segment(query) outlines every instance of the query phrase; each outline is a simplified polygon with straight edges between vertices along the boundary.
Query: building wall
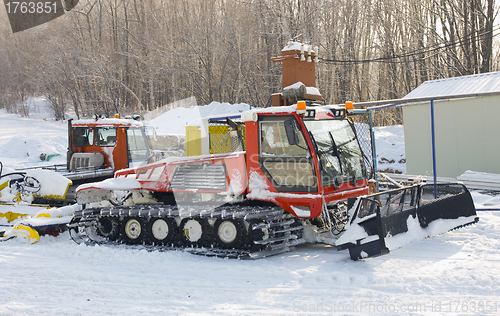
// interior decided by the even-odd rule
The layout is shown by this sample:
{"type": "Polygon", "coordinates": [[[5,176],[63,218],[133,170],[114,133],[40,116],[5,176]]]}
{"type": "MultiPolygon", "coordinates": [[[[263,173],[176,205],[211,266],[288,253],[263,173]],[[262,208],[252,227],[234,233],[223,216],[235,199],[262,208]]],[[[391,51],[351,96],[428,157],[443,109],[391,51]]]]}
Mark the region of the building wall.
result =
{"type": "MultiPolygon", "coordinates": [[[[500,174],[500,96],[495,96],[476,98],[434,102],[437,172],[437,176],[450,177],[457,177],[467,170],[494,173],[500,174]]],[[[404,106],[403,111],[407,173],[415,175],[433,175],[432,163],[431,118],[430,103],[404,106]]]]}

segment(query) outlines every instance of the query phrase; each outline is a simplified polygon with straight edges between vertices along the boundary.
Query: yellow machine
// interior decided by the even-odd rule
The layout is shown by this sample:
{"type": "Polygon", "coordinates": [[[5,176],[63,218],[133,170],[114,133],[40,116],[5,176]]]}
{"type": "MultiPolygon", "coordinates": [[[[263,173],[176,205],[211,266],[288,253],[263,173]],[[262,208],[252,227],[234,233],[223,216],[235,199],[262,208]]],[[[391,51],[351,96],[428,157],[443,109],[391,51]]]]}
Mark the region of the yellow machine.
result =
{"type": "Polygon", "coordinates": [[[0,229],[0,241],[8,240],[17,237],[27,241],[32,244],[38,242],[40,234],[50,234],[55,235],[64,230],[66,225],[70,220],[73,213],[72,207],[64,207],[57,209],[52,209],[47,205],[34,204],[35,198],[44,198],[54,200],[64,200],[69,187],[73,182],[62,175],[55,172],[47,170],[28,170],[25,172],[20,172],[2,173],[3,167],[0,162],[0,224],[6,229],[0,229]]]}
{"type": "Polygon", "coordinates": [[[15,225],[12,229],[7,232],[0,233],[0,241],[3,241],[11,239],[15,237],[20,238],[32,244],[38,242],[39,238],[40,237],[38,233],[35,229],[31,227],[26,225],[18,224],[19,225],[15,225]]]}

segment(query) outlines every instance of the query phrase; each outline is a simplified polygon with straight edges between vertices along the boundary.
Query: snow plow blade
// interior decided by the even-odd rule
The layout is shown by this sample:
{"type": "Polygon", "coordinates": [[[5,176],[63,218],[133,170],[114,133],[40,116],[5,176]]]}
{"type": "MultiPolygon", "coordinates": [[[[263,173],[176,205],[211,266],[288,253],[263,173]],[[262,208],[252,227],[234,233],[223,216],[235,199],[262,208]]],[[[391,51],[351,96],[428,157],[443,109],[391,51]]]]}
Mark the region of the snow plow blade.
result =
{"type": "Polygon", "coordinates": [[[391,250],[399,248],[415,240],[421,240],[441,234],[451,230],[475,223],[478,219],[471,195],[465,186],[461,184],[422,184],[362,197],[356,199],[349,211],[349,222],[343,235],[336,241],[337,250],[349,249],[351,259],[356,260],[386,254],[391,250]]]}

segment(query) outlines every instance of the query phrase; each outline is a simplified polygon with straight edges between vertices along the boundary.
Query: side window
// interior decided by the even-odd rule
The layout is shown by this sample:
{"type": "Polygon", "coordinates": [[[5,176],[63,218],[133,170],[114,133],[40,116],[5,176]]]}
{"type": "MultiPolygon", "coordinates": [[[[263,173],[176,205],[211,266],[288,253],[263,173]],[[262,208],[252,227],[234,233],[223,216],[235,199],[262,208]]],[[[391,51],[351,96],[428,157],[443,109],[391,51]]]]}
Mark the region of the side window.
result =
{"type": "Polygon", "coordinates": [[[135,128],[129,128],[127,131],[127,142],[129,154],[129,160],[134,161],[140,159],[146,159],[149,157],[148,146],[146,143],[145,135],[143,133],[141,129],[135,128]]]}
{"type": "Polygon", "coordinates": [[[116,138],[117,132],[116,128],[110,127],[103,127],[99,128],[96,128],[96,145],[99,146],[115,146],[116,144],[116,138]]]}
{"type": "Polygon", "coordinates": [[[298,136],[298,144],[294,145],[290,145],[286,133],[284,121],[278,122],[261,122],[261,154],[264,156],[295,156],[304,157],[308,155],[307,145],[303,136],[299,129],[295,125],[295,131],[298,136]]]}
{"type": "Polygon", "coordinates": [[[94,143],[94,129],[90,127],[77,127],[73,129],[73,145],[77,147],[92,146],[94,143]]]}
{"type": "MultiPolygon", "coordinates": [[[[261,138],[260,149],[260,164],[263,170],[279,192],[311,192],[317,190],[317,183],[310,153],[304,137],[297,124],[293,124],[294,135],[287,135],[285,121],[262,121],[260,127],[261,138]],[[290,144],[289,139],[295,139],[295,144],[290,144]]],[[[289,134],[293,131],[288,130],[289,134]]]]}

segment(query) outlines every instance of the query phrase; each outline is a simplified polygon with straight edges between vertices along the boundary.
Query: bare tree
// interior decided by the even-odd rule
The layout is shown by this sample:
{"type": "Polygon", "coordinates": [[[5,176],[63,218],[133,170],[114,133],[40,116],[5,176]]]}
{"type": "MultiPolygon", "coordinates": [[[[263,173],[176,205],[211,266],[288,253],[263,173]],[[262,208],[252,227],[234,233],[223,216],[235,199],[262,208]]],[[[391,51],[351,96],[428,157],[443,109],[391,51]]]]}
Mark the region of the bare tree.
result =
{"type": "MultiPolygon", "coordinates": [[[[317,67],[318,85],[326,102],[339,103],[349,100],[362,101],[402,97],[426,80],[498,70],[498,48],[494,45],[496,9],[494,0],[355,0],[351,1],[327,0],[81,0],[75,11],[42,26],[11,35],[6,13],[0,12],[0,58],[4,61],[0,70],[0,106],[15,111],[16,104],[32,95],[46,95],[60,112],[70,105],[79,116],[148,111],[177,100],[194,95],[202,105],[213,101],[250,103],[254,106],[267,106],[271,94],[281,90],[281,65],[271,61],[291,39],[318,46],[322,60],[317,67]]],[[[388,111],[375,120],[384,124],[400,123],[400,113],[388,111]]]]}

